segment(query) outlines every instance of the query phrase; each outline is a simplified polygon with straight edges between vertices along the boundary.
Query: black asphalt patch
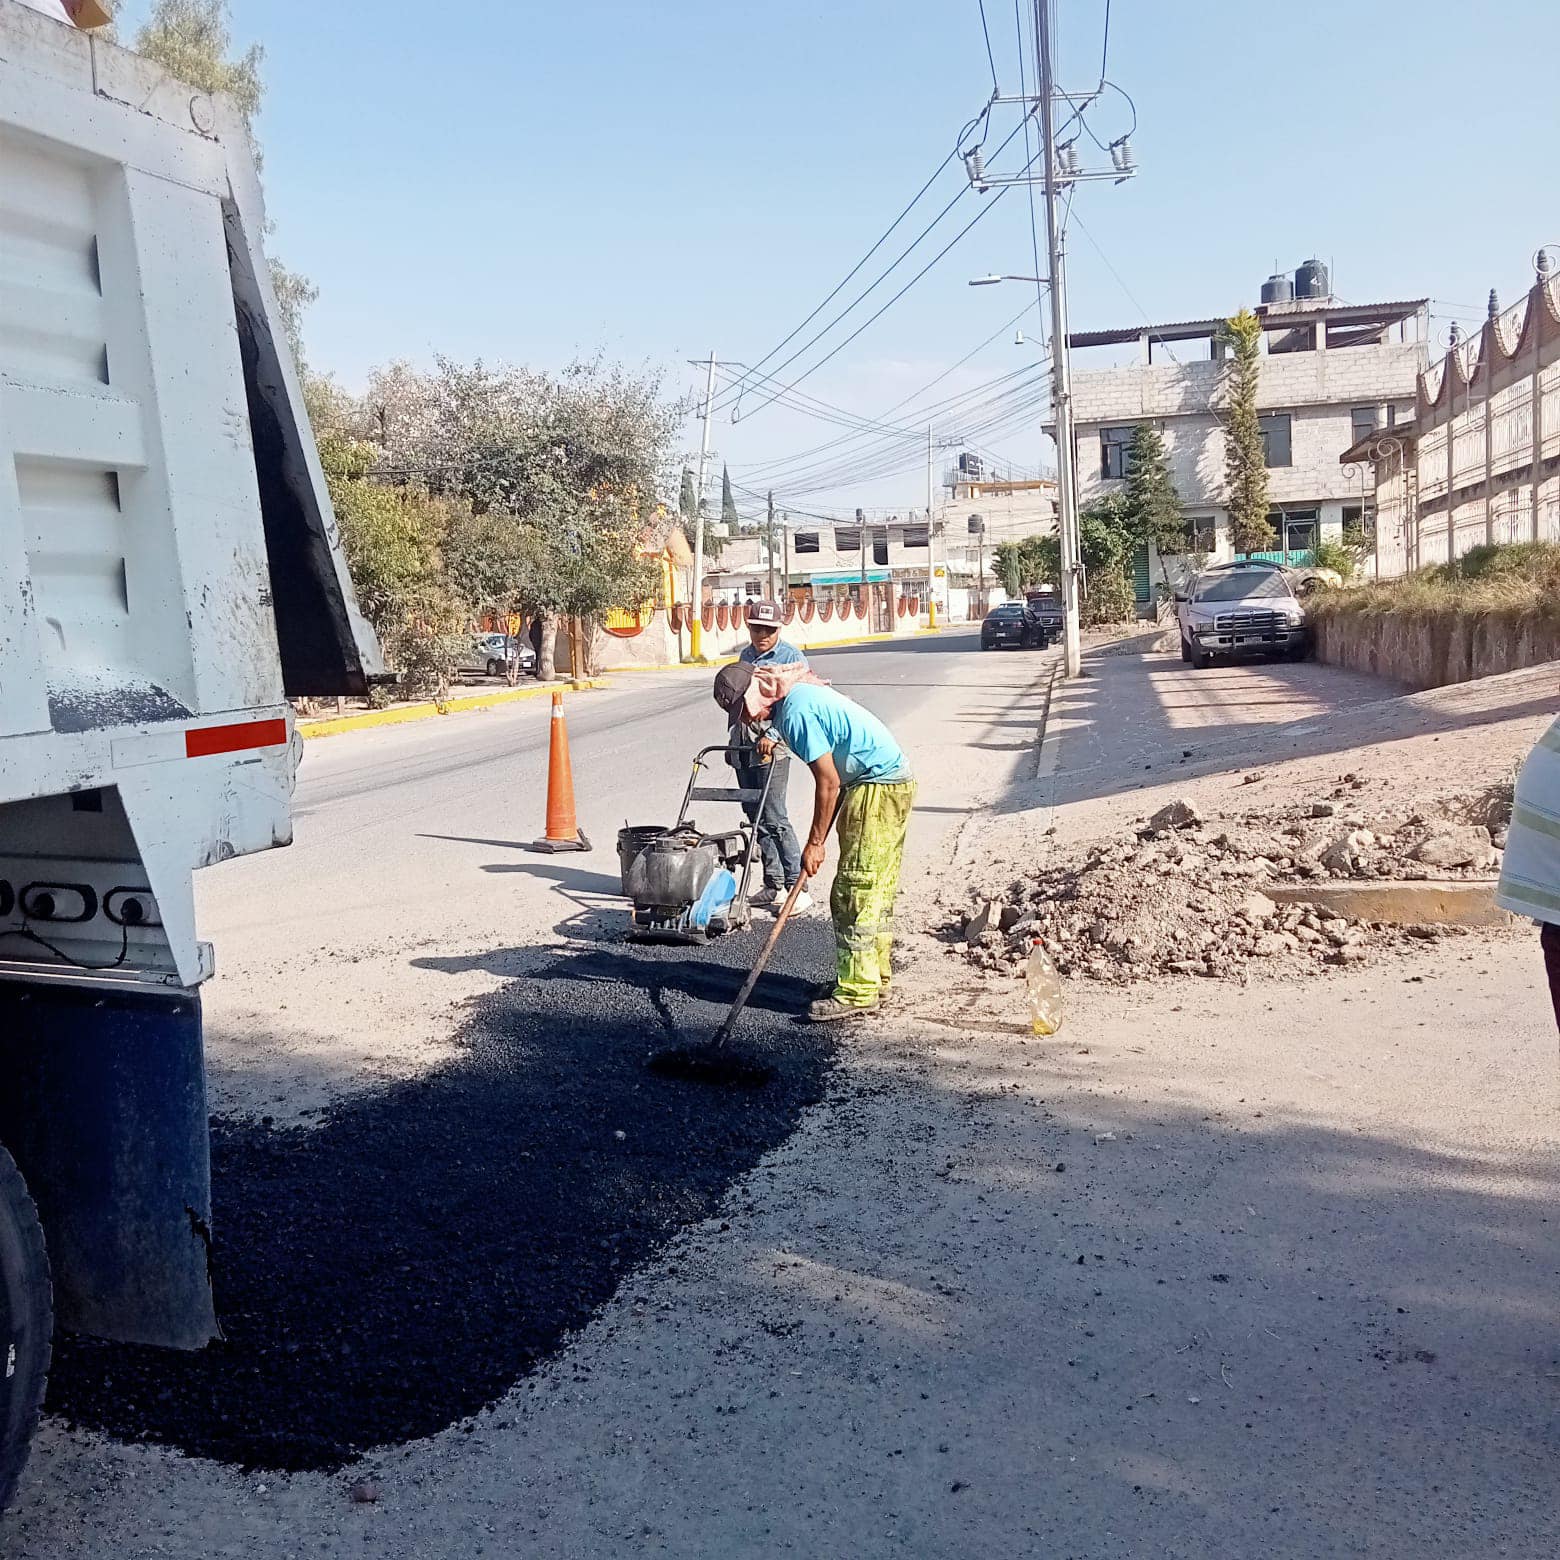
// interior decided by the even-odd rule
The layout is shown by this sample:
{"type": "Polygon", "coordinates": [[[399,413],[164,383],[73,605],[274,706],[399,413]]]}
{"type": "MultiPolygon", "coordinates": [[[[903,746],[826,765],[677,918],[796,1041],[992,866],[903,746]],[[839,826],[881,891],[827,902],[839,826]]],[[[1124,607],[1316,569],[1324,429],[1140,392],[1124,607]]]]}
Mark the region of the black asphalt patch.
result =
{"type": "Polygon", "coordinates": [[[698,950],[627,946],[565,955],[476,1004],[456,1059],[421,1078],[349,1097],[312,1130],[217,1120],[213,1126],[216,1291],[225,1340],[193,1355],[66,1336],[57,1341],[48,1407],[72,1423],[250,1467],[333,1470],[372,1448],[433,1434],[493,1402],[553,1351],[680,1228],[713,1213],[732,1182],[788,1136],[823,1091],[836,1037],[794,1021],[829,959],[826,923],[804,921],[786,932],[733,1044],[775,1067],[765,1088],[724,1090],[655,1076],[644,1064],[654,1050],[712,1035],[758,948],[763,927],[698,950]]]}

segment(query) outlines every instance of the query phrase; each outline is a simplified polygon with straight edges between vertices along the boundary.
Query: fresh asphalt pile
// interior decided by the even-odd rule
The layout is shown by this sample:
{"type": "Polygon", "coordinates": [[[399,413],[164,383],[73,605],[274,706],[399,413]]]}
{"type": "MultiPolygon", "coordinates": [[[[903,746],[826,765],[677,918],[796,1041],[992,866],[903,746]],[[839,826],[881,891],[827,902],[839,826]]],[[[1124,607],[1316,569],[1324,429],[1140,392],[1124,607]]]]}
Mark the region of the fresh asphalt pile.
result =
{"type": "Polygon", "coordinates": [[[214,1121],[215,1284],[224,1340],[194,1355],[64,1336],[58,1341],[48,1407],[74,1424],[257,1468],[337,1469],[369,1449],[435,1433],[491,1403],[552,1352],[682,1226],[713,1214],[730,1184],[793,1131],[802,1112],[822,1096],[834,1046],[827,1030],[793,1022],[828,960],[827,925],[816,919],[789,927],[742,1020],[735,1046],[774,1064],[774,1078],[762,1089],[724,1089],[654,1076],[644,1065],[653,1049],[713,1034],[759,945],[761,926],[701,949],[603,946],[557,957],[475,1005],[456,1060],[421,1077],[345,1099],[314,1129],[214,1121]]]}

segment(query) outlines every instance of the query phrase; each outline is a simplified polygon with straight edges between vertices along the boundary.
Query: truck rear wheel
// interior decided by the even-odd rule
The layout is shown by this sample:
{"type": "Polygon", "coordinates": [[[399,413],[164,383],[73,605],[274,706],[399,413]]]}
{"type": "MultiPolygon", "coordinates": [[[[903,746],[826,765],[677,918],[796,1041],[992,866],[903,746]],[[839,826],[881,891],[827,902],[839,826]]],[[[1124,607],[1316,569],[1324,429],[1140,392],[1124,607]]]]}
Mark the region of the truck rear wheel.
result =
{"type": "Polygon", "coordinates": [[[0,1511],[8,1504],[23,1467],[43,1398],[52,1340],[51,1286],[42,1230],[22,1177],[10,1155],[0,1147],[0,1511]]]}

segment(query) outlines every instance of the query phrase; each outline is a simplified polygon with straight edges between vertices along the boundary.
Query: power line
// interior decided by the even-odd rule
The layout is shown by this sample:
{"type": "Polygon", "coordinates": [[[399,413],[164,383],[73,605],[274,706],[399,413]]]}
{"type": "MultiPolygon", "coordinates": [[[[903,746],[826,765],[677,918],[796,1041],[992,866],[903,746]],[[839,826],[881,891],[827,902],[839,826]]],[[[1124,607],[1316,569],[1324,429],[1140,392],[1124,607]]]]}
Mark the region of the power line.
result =
{"type": "MultiPolygon", "coordinates": [[[[834,477],[858,473],[887,456],[894,461],[907,449],[921,447],[922,430],[918,428],[896,437],[856,442],[856,447],[819,461],[811,453],[772,462],[752,473],[766,482],[789,484],[806,481],[826,486],[834,477]]],[[[986,433],[986,424],[995,412],[1004,415],[1014,403],[1013,398],[1027,396],[1035,390],[1041,365],[1030,363],[926,409],[921,415],[931,417],[941,410],[943,422],[955,415],[964,420],[964,441],[972,442],[986,433]],[[1010,383],[1021,376],[1028,376],[1027,383],[1010,383]]]]}
{"type": "MultiPolygon", "coordinates": [[[[863,256],[807,317],[758,361],[754,368],[761,368],[809,325],[849,283],[888,239],[925,195],[957,155],[956,147],[942,161],[912,199],[863,256]]],[[[935,221],[939,221],[951,206],[951,202],[935,221]]]]}
{"type": "Polygon", "coordinates": [[[985,43],[985,47],[991,72],[994,97],[1000,95],[1000,88],[985,11],[984,0],[978,0],[979,5],[981,25],[985,43]]]}
{"type": "MultiPolygon", "coordinates": [[[[877,421],[885,421],[893,413],[911,405],[1016,325],[1035,305],[1025,304],[1023,308],[988,337],[951,365],[883,411],[877,421]]],[[[853,442],[856,436],[848,433],[791,455],[760,463],[750,471],[761,472],[773,468],[782,468],[795,462],[809,459],[853,442]]],[[[917,421],[930,420],[946,402],[933,404],[916,412],[917,421]]]]}
{"type": "MultiPolygon", "coordinates": [[[[981,208],[973,218],[906,283],[862,324],[821,358],[800,374],[786,388],[793,388],[826,364],[852,343],[909,291],[981,221],[996,207],[1011,186],[1002,186],[981,208]]],[[[772,398],[760,404],[760,409],[772,403],[772,398]]],[[[1032,158],[1025,165],[1025,173],[1033,162],[1032,158]]]]}
{"type": "MultiPolygon", "coordinates": [[[[970,186],[965,183],[937,215],[893,261],[837,315],[773,370],[777,375],[797,361],[841,323],[887,279],[970,191],[970,186]]],[[[799,383],[860,334],[918,281],[991,207],[1004,191],[999,191],[992,201],[984,204],[981,213],[948,245],[904,287],[861,327],[824,358],[802,373],[792,383],[799,383]]],[[[1020,129],[1016,126],[998,146],[991,157],[998,157],[1017,137],[1020,129]]],[[[738,389],[734,394],[729,393],[718,410],[724,410],[740,400],[742,391],[738,389]]],[[[771,352],[755,366],[760,367],[775,353],[771,352]]],[[[761,410],[770,403],[763,400],[755,410],[761,410]]]]}

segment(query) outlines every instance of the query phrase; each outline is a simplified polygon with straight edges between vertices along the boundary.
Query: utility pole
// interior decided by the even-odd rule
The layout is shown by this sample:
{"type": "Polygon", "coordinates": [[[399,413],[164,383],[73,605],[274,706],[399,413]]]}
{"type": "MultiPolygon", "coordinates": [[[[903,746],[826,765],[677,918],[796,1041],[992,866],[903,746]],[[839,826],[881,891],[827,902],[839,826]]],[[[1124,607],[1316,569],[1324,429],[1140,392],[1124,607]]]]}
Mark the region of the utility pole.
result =
{"type": "Polygon", "coordinates": [[[776,578],[774,548],[775,512],[773,491],[769,490],[767,501],[766,534],[767,600],[773,602],[777,600],[775,585],[776,578]]]}
{"type": "Polygon", "coordinates": [[[784,572],[782,584],[782,595],[788,601],[790,597],[791,553],[789,512],[782,516],[782,537],[784,572]]]}
{"type": "Polygon", "coordinates": [[[1035,0],[1035,42],[1041,112],[1042,150],[1051,307],[1053,400],[1058,473],[1058,521],[1063,613],[1063,676],[1077,677],[1081,671],[1079,547],[1075,460],[1070,383],[1064,237],[1057,212],[1057,159],[1054,118],[1055,88],[1051,55],[1051,0],[1035,0]]]}
{"type": "Polygon", "coordinates": [[[704,400],[702,438],[696,478],[695,526],[692,592],[692,618],[690,626],[690,658],[696,662],[702,660],[702,617],[704,510],[704,485],[710,438],[713,385],[716,363],[715,353],[712,348],[708,360],[706,391],[704,400]]]}
{"type": "Polygon", "coordinates": [[[860,552],[860,602],[865,606],[868,593],[867,546],[867,532],[863,509],[858,507],[855,512],[858,529],[858,537],[860,552]]]}
{"type": "Polygon", "coordinates": [[[935,584],[935,525],[933,513],[934,479],[933,426],[929,421],[927,445],[927,503],[926,507],[928,536],[928,626],[934,630],[937,626],[936,589],[935,584]]]}

